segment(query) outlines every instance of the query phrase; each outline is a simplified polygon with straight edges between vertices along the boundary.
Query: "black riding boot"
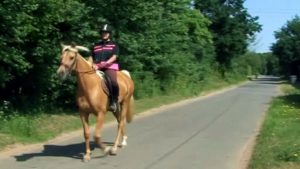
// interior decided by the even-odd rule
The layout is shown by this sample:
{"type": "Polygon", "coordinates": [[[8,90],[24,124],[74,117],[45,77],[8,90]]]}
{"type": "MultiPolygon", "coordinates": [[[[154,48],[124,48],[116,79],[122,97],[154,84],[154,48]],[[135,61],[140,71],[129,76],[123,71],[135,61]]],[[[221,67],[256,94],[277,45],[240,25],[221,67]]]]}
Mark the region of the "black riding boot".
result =
{"type": "Polygon", "coordinates": [[[109,90],[109,110],[113,112],[117,112],[119,108],[118,104],[118,100],[119,90],[118,85],[113,83],[110,78],[106,76],[107,86],[109,90]]]}
{"type": "Polygon", "coordinates": [[[113,105],[114,100],[113,93],[113,89],[111,79],[107,76],[105,76],[106,82],[107,87],[109,91],[108,98],[109,96],[109,110],[113,112],[116,110],[113,105]]]}
{"type": "Polygon", "coordinates": [[[108,84],[109,92],[109,110],[115,113],[119,111],[118,108],[119,107],[118,105],[119,87],[117,82],[117,78],[116,71],[114,70],[107,69],[104,71],[106,76],[105,76],[107,80],[108,84]]]}
{"type": "Polygon", "coordinates": [[[118,98],[119,94],[119,88],[117,84],[112,84],[111,102],[110,107],[113,112],[118,112],[119,110],[118,98]]]}

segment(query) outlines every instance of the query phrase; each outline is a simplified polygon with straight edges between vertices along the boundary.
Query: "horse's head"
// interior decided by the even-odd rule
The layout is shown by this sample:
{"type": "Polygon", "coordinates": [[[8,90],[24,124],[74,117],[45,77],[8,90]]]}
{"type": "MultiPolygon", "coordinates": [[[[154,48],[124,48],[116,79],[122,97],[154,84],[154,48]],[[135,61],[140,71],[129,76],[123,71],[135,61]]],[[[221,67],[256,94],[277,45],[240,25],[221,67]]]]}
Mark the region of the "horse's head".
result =
{"type": "Polygon", "coordinates": [[[76,69],[77,57],[78,54],[79,56],[78,50],[90,51],[86,48],[87,47],[72,45],[62,45],[61,62],[59,67],[57,71],[57,73],[62,80],[64,80],[70,73],[76,69]]]}

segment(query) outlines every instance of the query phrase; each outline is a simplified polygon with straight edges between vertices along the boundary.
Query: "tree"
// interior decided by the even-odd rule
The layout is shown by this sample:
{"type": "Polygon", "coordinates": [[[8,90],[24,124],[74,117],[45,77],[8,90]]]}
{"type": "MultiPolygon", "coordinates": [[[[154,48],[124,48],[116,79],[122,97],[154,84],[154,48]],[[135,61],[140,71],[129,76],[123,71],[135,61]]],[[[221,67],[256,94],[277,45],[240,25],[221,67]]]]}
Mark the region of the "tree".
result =
{"type": "MultiPolygon", "coordinates": [[[[170,86],[170,84],[178,84],[179,80],[182,85],[198,83],[201,78],[203,79],[205,70],[209,67],[209,63],[214,59],[212,41],[212,37],[210,33],[207,29],[209,22],[198,10],[191,9],[189,0],[166,0],[162,1],[156,0],[150,1],[142,0],[126,1],[128,0],[111,1],[104,3],[100,0],[96,1],[91,1],[87,2],[88,6],[93,6],[96,12],[102,10],[107,22],[113,25],[115,29],[114,37],[120,46],[120,55],[119,60],[125,68],[130,70],[133,74],[134,78],[138,79],[137,88],[136,93],[140,93],[144,90],[156,92],[167,92],[181,85],[170,86]],[[184,75],[189,77],[184,81],[182,80],[184,75]]],[[[97,17],[96,13],[91,15],[97,17]]]]}
{"type": "Polygon", "coordinates": [[[244,0],[195,0],[195,8],[200,10],[206,17],[210,19],[212,23],[209,28],[213,35],[213,39],[216,51],[216,59],[221,66],[223,74],[226,69],[230,69],[232,59],[240,56],[246,52],[249,40],[256,32],[261,30],[261,26],[257,22],[258,17],[252,17],[243,6],[244,0]]]}
{"type": "Polygon", "coordinates": [[[90,22],[88,22],[88,9],[83,4],[77,1],[69,0],[50,0],[46,1],[26,0],[13,0],[11,1],[5,0],[0,3],[1,22],[0,27],[0,46],[2,50],[0,52],[0,62],[1,66],[0,71],[1,75],[0,80],[0,84],[1,100],[7,100],[19,105],[31,103],[34,104],[44,100],[48,101],[52,96],[53,90],[56,86],[57,82],[54,77],[56,69],[59,63],[60,43],[72,41],[82,41],[91,37],[93,33],[90,28],[90,22]]]}
{"type": "Polygon", "coordinates": [[[300,20],[299,16],[295,16],[295,18],[290,21],[287,21],[287,22],[280,30],[275,32],[275,34],[276,42],[272,45],[271,49],[274,55],[278,57],[280,69],[280,72],[285,75],[289,75],[293,74],[300,75],[300,66],[299,68],[300,60],[300,20]]]}

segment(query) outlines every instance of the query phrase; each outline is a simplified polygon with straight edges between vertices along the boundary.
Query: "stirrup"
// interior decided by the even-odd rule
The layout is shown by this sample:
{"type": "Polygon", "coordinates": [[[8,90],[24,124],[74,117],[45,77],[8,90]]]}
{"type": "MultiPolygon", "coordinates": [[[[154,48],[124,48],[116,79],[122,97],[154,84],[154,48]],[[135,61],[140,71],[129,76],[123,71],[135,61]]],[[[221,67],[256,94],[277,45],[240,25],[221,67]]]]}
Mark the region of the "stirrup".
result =
{"type": "Polygon", "coordinates": [[[112,112],[118,112],[119,110],[118,104],[116,102],[112,102],[109,107],[112,112]]]}
{"type": "Polygon", "coordinates": [[[117,108],[115,103],[111,104],[110,105],[110,109],[112,112],[116,112],[116,110],[117,108]]]}

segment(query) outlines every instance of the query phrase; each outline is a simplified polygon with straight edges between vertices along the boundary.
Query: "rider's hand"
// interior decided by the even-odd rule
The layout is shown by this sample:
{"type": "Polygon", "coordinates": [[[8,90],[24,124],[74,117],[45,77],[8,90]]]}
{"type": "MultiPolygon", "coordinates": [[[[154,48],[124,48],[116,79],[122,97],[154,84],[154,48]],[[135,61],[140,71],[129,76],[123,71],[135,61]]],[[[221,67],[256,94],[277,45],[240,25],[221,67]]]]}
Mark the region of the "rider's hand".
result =
{"type": "Polygon", "coordinates": [[[98,70],[98,66],[95,64],[93,64],[92,67],[96,70],[98,70]]]}
{"type": "Polygon", "coordinates": [[[108,64],[107,62],[103,62],[101,63],[96,65],[97,67],[97,69],[107,68],[105,67],[109,65],[108,64]]]}
{"type": "Polygon", "coordinates": [[[108,66],[108,63],[106,62],[102,63],[101,62],[101,67],[102,65],[104,69],[106,67],[108,66]]]}

